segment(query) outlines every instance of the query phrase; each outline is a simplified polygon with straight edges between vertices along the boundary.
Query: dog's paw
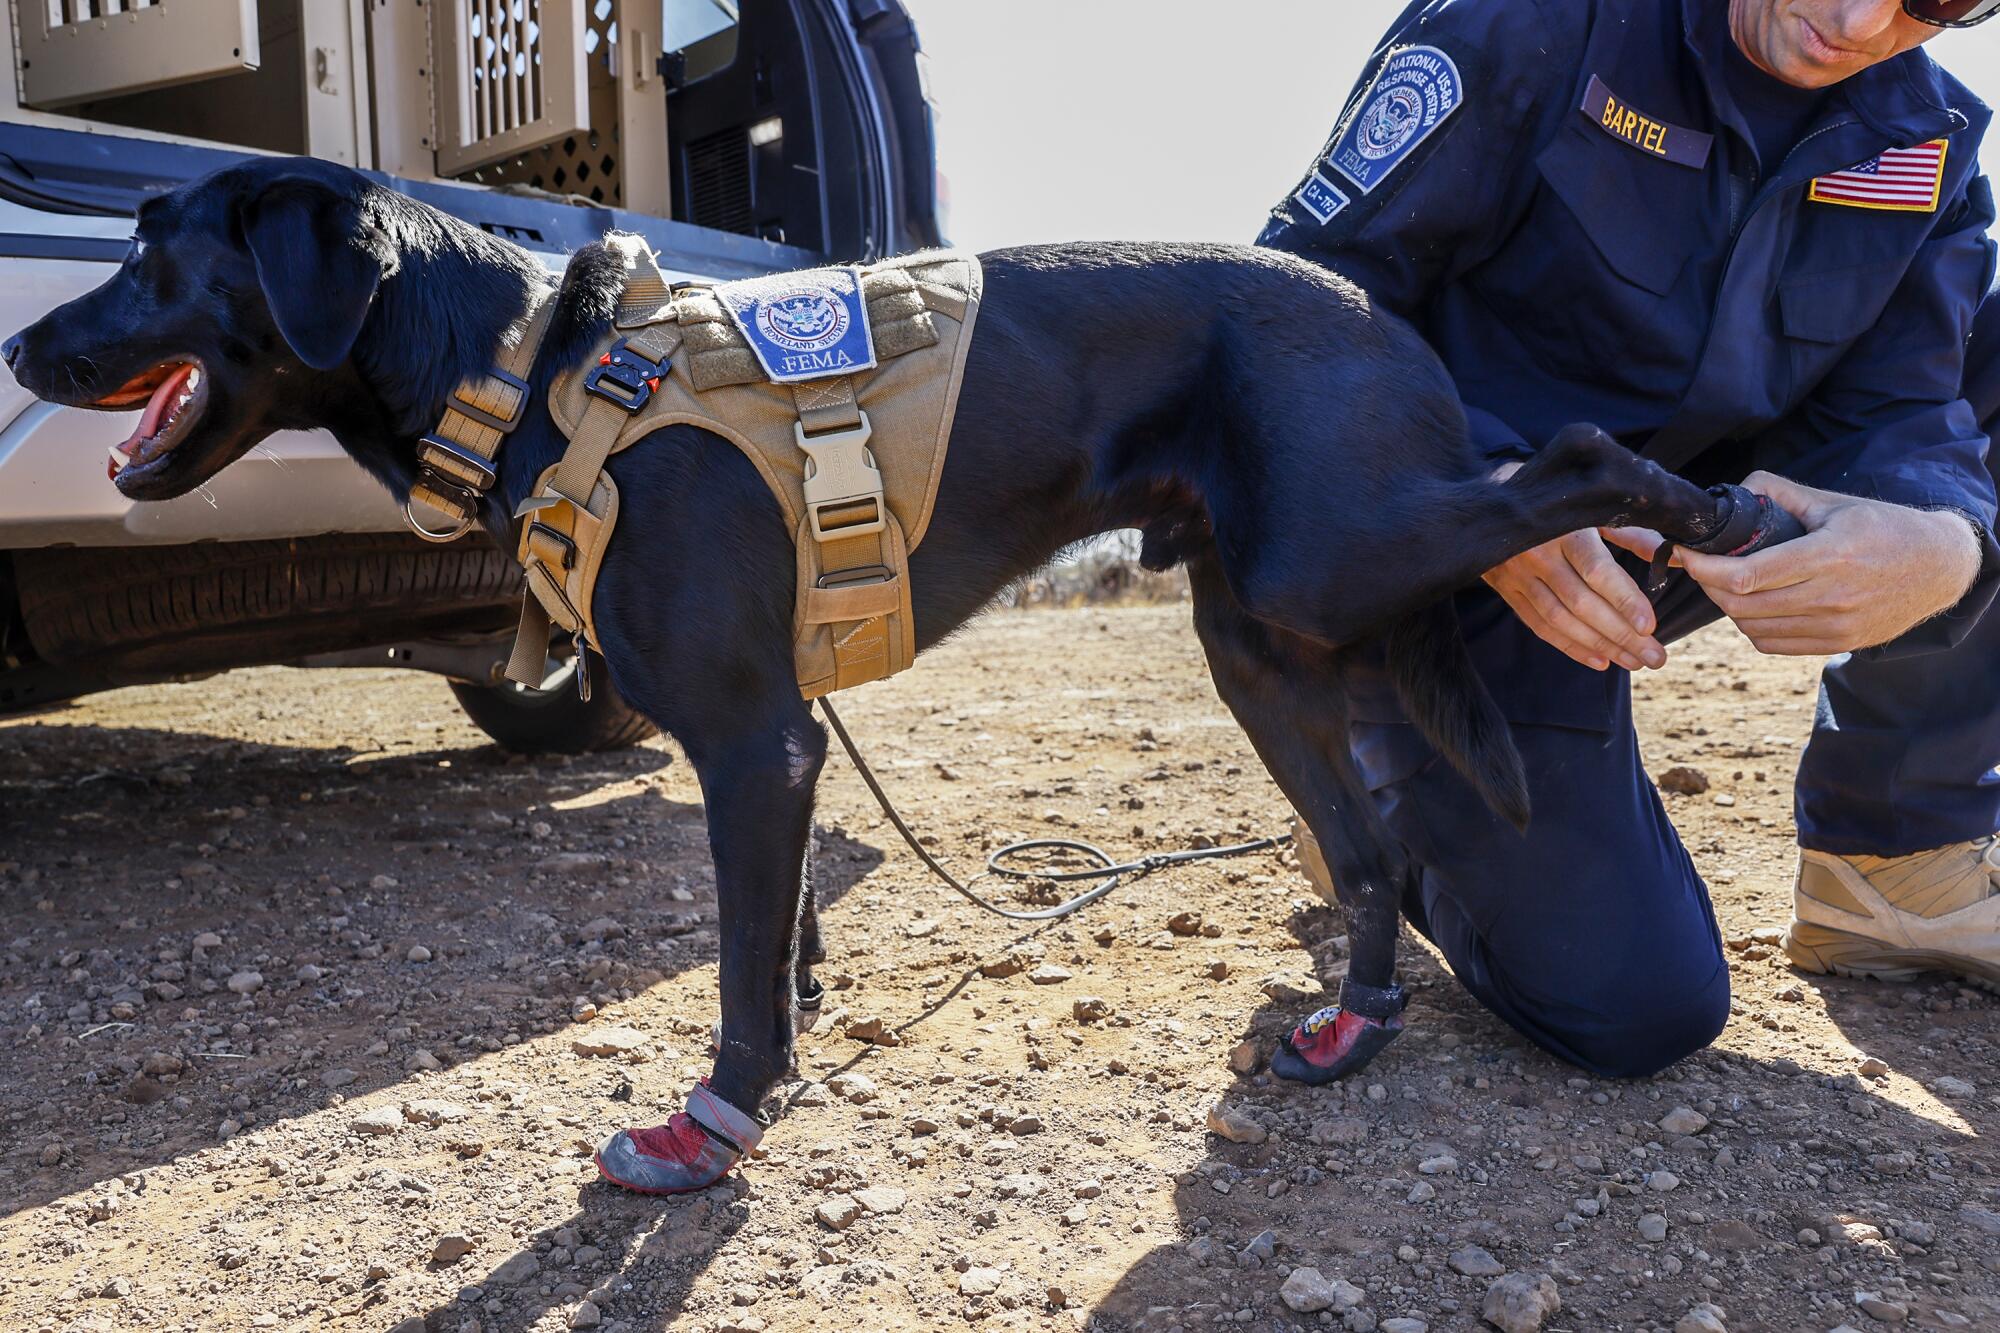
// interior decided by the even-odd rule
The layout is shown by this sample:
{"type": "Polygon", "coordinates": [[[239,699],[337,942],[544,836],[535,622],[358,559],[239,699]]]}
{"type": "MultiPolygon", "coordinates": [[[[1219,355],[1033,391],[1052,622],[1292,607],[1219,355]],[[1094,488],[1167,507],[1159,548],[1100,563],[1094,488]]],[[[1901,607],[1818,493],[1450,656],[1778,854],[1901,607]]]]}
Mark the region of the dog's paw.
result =
{"type": "Polygon", "coordinates": [[[1280,1040],[1270,1060],[1271,1072],[1288,1080],[1315,1085],[1331,1083],[1360,1071],[1403,1030],[1400,1018],[1384,1020],[1366,1018],[1334,1007],[1322,1011],[1280,1040]]]}
{"type": "Polygon", "coordinates": [[[1316,1011],[1280,1041],[1270,1061],[1271,1072],[1289,1080],[1317,1085],[1333,1082],[1361,1070],[1403,1030],[1402,1011],[1407,1000],[1399,985],[1378,988],[1359,985],[1349,980],[1342,983],[1341,1002],[1316,1011]]]}
{"type": "Polygon", "coordinates": [[[683,1112],[658,1127],[621,1130],[606,1139],[596,1150],[594,1161],[601,1175],[613,1184],[640,1193],[661,1195],[685,1193],[704,1189],[722,1179],[739,1157],[683,1112]]]}
{"type": "Polygon", "coordinates": [[[674,1115],[665,1125],[617,1131],[600,1145],[593,1156],[599,1172],[607,1180],[629,1190],[649,1194],[678,1194],[704,1189],[722,1179],[731,1167],[762,1140],[763,1122],[715,1096],[704,1081],[691,1092],[687,1111],[674,1115]]]}

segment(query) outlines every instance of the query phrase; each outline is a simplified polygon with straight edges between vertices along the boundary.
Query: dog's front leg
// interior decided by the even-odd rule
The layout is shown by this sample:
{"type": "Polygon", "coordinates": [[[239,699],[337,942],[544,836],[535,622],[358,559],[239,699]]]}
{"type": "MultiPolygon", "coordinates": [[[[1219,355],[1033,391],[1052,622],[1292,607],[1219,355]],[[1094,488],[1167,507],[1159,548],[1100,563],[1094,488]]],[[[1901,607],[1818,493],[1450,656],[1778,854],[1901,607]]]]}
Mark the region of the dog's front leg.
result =
{"type": "Polygon", "coordinates": [[[770,721],[723,736],[679,736],[701,779],[717,880],[721,937],[721,1032],[714,1072],[691,1093],[686,1110],[661,1128],[620,1131],[598,1151],[599,1169],[614,1182],[648,1193],[678,1193],[703,1188],[719,1179],[763,1134],[756,1108],[791,1065],[794,983],[814,787],[825,758],[826,738],[795,695],[770,721]]]}
{"type": "Polygon", "coordinates": [[[825,735],[800,705],[796,714],[760,736],[733,744],[701,773],[716,872],[722,942],[720,976],[722,1026],[720,1047],[709,1087],[732,1104],[753,1110],[791,1066],[794,981],[814,789],[826,752],[825,735]]]}

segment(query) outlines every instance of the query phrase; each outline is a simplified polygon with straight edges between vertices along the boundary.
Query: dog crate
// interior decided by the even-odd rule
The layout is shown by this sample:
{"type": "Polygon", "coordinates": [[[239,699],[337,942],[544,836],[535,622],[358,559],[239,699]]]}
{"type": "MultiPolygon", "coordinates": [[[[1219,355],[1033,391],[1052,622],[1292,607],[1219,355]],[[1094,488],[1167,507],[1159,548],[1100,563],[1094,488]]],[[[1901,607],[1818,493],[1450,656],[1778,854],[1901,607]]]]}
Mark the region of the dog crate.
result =
{"type": "Polygon", "coordinates": [[[756,268],[769,257],[724,238],[747,237],[795,252],[786,264],[814,255],[867,256],[882,253],[893,236],[935,236],[931,115],[907,18],[891,0],[7,0],[0,45],[0,199],[69,212],[128,212],[135,199],[216,164],[215,148],[312,155],[410,181],[420,196],[531,245],[568,232],[567,220],[546,228],[519,219],[550,202],[597,206],[701,229],[707,239],[682,241],[724,263],[756,268]],[[464,193],[429,188],[465,184],[518,196],[471,205],[464,193]]]}
{"type": "Polygon", "coordinates": [[[13,118],[80,128],[78,124],[276,152],[303,153],[417,180],[453,180],[536,189],[659,216],[671,215],[667,69],[737,25],[737,0],[342,0],[13,0],[10,27],[13,118]]]}

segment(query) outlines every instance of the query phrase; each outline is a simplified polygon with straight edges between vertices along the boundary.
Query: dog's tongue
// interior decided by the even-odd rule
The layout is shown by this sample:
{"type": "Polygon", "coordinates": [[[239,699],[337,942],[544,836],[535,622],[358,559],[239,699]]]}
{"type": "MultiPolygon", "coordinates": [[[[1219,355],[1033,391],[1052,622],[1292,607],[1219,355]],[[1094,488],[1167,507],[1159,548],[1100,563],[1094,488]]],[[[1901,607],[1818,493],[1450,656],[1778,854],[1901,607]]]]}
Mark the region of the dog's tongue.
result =
{"type": "Polygon", "coordinates": [[[178,366],[166,376],[154,390],[132,435],[123,442],[112,447],[112,454],[107,464],[107,475],[113,478],[131,461],[138,446],[157,432],[168,406],[181,391],[196,365],[190,362],[178,366]]]}

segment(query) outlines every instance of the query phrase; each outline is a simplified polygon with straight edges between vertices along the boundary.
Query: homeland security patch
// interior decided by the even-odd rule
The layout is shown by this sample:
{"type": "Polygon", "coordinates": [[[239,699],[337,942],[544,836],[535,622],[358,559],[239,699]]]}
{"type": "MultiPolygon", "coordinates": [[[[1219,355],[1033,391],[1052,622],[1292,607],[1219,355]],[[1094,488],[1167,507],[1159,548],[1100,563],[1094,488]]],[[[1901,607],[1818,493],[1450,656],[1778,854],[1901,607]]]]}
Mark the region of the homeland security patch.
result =
{"type": "Polygon", "coordinates": [[[1464,92],[1456,65],[1445,52],[1430,46],[1411,46],[1390,55],[1326,159],[1364,193],[1369,192],[1464,102],[1464,92]]]}
{"type": "Polygon", "coordinates": [[[790,383],[874,369],[877,364],[858,267],[809,270],[723,284],[713,289],[773,383],[790,383]]]}
{"type": "Polygon", "coordinates": [[[1294,196],[1297,202],[1324,225],[1351,202],[1349,197],[1315,170],[1310,175],[1294,196]]]}

